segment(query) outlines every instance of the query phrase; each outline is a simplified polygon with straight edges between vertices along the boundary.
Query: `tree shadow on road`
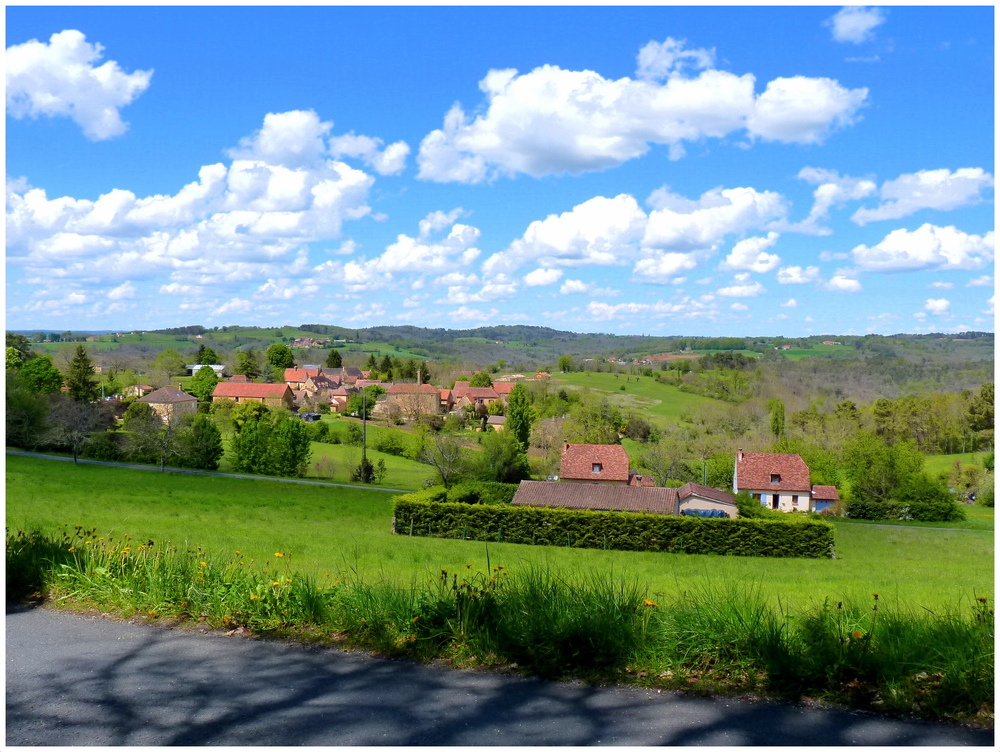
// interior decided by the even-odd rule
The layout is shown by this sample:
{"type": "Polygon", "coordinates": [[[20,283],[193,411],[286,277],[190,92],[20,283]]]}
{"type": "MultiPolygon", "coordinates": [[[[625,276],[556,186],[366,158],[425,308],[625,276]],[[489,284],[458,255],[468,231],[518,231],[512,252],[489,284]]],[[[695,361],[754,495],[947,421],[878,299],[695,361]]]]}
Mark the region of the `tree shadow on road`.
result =
{"type": "Polygon", "coordinates": [[[894,720],[836,710],[806,709],[792,705],[690,697],[632,688],[595,687],[420,665],[325,648],[192,634],[39,610],[8,608],[7,743],[39,745],[426,745],[442,746],[529,745],[877,745],[958,744],[993,745],[993,733],[936,724],[894,720]],[[45,655],[31,662],[20,652],[33,642],[45,655]]]}

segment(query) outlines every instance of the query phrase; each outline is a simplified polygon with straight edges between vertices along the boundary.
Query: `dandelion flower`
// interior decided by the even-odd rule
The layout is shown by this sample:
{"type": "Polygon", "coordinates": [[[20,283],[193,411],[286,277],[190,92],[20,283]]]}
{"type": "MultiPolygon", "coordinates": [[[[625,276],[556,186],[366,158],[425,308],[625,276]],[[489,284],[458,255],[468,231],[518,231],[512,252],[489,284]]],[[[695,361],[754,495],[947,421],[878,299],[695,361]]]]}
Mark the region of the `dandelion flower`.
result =
{"type": "Polygon", "coordinates": [[[879,594],[877,593],[873,593],[872,595],[875,600],[878,600],[879,596],[879,594]]]}
{"type": "Polygon", "coordinates": [[[250,598],[252,600],[257,600],[258,598],[258,596],[256,595],[251,595],[250,598]]]}
{"type": "Polygon", "coordinates": [[[276,552],[274,555],[275,557],[282,558],[284,557],[284,554],[280,552],[276,552]]]}
{"type": "Polygon", "coordinates": [[[200,566],[205,567],[207,566],[207,562],[203,561],[199,562],[199,564],[200,566]]]}
{"type": "Polygon", "coordinates": [[[279,586],[281,583],[278,581],[272,581],[272,586],[279,586]]]}
{"type": "Polygon", "coordinates": [[[647,599],[644,600],[644,605],[646,606],[653,607],[657,607],[657,605],[654,601],[647,599]]]}
{"type": "Polygon", "coordinates": [[[75,547],[70,547],[70,548],[66,550],[68,550],[68,552],[73,552],[76,550],[75,547]]]}
{"type": "Polygon", "coordinates": [[[985,597],[977,597],[976,600],[981,603],[986,603],[988,599],[985,597]]]}
{"type": "Polygon", "coordinates": [[[853,632],[852,633],[852,637],[857,640],[857,639],[861,639],[864,637],[864,633],[861,631],[857,630],[853,632]]]}

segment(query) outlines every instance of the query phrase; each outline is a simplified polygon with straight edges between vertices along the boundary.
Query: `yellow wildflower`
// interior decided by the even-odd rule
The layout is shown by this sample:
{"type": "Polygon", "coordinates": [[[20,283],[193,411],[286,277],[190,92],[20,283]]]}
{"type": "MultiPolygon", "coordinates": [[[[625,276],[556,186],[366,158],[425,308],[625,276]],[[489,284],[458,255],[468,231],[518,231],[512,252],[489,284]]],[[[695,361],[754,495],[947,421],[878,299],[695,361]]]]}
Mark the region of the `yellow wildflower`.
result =
{"type": "Polygon", "coordinates": [[[284,554],[280,552],[276,552],[274,555],[275,557],[282,558],[284,557],[284,554]]]}
{"type": "Polygon", "coordinates": [[[857,630],[852,633],[852,637],[857,640],[857,639],[861,639],[864,637],[864,633],[861,631],[857,630]]]}
{"type": "Polygon", "coordinates": [[[644,600],[644,605],[646,606],[653,607],[657,607],[657,604],[651,600],[647,599],[644,600]]]}

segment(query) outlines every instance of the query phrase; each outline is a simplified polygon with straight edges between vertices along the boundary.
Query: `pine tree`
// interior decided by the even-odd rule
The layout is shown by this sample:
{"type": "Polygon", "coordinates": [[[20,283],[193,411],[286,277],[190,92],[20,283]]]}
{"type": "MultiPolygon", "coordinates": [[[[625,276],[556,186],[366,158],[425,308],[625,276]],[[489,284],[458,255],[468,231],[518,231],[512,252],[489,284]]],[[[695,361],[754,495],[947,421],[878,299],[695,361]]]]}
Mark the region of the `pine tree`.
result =
{"type": "Polygon", "coordinates": [[[330,350],[325,363],[325,367],[330,368],[342,368],[342,358],[339,350],[334,348],[330,350]]]}
{"type": "Polygon", "coordinates": [[[97,400],[98,396],[97,380],[94,374],[94,368],[84,345],[78,345],[66,376],[66,383],[71,399],[80,402],[91,402],[97,400]]]}

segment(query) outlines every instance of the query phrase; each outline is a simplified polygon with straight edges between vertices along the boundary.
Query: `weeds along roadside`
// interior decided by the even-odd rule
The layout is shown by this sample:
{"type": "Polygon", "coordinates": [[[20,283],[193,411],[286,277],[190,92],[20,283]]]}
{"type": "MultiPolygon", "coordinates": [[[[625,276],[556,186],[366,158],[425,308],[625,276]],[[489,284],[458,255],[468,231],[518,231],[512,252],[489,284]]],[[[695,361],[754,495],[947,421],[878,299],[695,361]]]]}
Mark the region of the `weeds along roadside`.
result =
{"type": "Polygon", "coordinates": [[[443,658],[461,666],[514,666],[527,673],[552,678],[568,677],[725,693],[755,691],[791,698],[822,698],[854,706],[939,719],[992,721],[994,690],[994,616],[986,597],[946,614],[905,608],[872,594],[869,603],[831,603],[797,614],[770,605],[757,587],[745,584],[652,597],[643,587],[607,572],[566,575],[548,568],[527,567],[512,573],[501,566],[442,571],[432,581],[404,587],[382,581],[365,581],[354,573],[331,573],[320,580],[295,573],[292,554],[278,550],[266,561],[248,560],[239,550],[220,556],[150,540],[116,539],[77,526],[57,535],[7,530],[7,599],[22,599],[39,593],[54,602],[93,606],[125,616],[202,622],[210,627],[316,640],[420,660],[443,658]]]}

